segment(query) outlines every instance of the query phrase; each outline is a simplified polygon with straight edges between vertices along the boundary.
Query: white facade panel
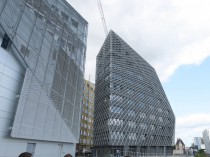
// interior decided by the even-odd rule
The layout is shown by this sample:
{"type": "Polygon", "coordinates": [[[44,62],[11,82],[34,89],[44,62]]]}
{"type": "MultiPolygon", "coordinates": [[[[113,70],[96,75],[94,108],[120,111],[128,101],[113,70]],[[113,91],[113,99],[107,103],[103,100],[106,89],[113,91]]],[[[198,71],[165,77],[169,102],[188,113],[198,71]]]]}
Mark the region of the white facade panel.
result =
{"type": "Polygon", "coordinates": [[[15,140],[6,140],[4,141],[0,141],[0,157],[16,157],[21,153],[27,151],[31,152],[30,151],[28,148],[28,144],[33,143],[31,144],[35,144],[34,156],[32,157],[65,157],[63,156],[69,153],[71,154],[75,154],[75,149],[74,151],[75,145],[73,144],[64,144],[50,143],[37,141],[15,140]]]}
{"type": "MultiPolygon", "coordinates": [[[[16,102],[2,97],[0,98],[0,102],[1,106],[0,104],[0,110],[3,111],[9,111],[7,110],[11,111],[8,113],[13,113],[13,106],[18,103],[16,103],[16,102]]],[[[3,88],[2,91],[3,93],[3,88]]]]}
{"type": "Polygon", "coordinates": [[[28,151],[39,157],[62,157],[68,153],[75,155],[75,145],[79,136],[80,110],[73,110],[76,108],[80,108],[81,104],[83,81],[84,77],[84,65],[86,49],[87,27],[87,22],[64,0],[56,0],[52,2],[47,0],[29,0],[25,1],[19,0],[0,0],[0,95],[0,157],[16,157],[23,152],[28,151]],[[60,6],[64,6],[66,8],[62,10],[60,6]],[[74,19],[74,26],[72,26],[72,19],[74,19]],[[65,109],[69,114],[64,114],[65,109]],[[64,15],[69,18],[63,18],[64,15]],[[78,114],[71,113],[78,112],[78,114]],[[72,27],[75,31],[74,33],[72,27]]]}
{"type": "Polygon", "coordinates": [[[4,146],[2,147],[0,147],[0,157],[17,157],[17,153],[18,155],[23,152],[20,152],[24,150],[25,150],[27,143],[12,141],[0,141],[0,145],[4,146]]]}
{"type": "Polygon", "coordinates": [[[198,150],[203,149],[205,149],[204,146],[205,148],[204,141],[203,137],[194,137],[194,145],[197,146],[198,150]]]}

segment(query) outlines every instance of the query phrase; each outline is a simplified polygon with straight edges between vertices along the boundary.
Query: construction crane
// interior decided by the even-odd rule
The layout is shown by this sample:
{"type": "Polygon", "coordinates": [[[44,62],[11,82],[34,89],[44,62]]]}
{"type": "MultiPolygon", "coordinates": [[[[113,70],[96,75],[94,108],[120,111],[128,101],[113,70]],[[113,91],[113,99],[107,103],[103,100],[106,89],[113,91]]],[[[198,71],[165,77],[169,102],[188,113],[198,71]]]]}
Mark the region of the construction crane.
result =
{"type": "Polygon", "coordinates": [[[99,9],[101,16],[102,21],[105,33],[106,37],[108,35],[108,31],[105,19],[103,10],[102,5],[100,0],[97,0],[99,9]]]}

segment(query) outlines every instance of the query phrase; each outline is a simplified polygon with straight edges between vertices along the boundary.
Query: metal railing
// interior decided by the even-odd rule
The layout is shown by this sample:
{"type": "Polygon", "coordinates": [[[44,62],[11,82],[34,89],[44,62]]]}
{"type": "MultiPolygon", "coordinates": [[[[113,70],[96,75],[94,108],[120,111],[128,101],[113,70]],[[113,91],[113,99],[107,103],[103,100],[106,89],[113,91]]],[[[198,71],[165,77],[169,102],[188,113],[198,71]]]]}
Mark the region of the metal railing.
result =
{"type": "Polygon", "coordinates": [[[108,154],[103,157],[122,157],[126,156],[133,157],[194,157],[191,155],[184,154],[176,155],[167,154],[159,153],[147,153],[135,152],[129,151],[125,151],[124,150],[123,155],[109,154],[108,154]]]}

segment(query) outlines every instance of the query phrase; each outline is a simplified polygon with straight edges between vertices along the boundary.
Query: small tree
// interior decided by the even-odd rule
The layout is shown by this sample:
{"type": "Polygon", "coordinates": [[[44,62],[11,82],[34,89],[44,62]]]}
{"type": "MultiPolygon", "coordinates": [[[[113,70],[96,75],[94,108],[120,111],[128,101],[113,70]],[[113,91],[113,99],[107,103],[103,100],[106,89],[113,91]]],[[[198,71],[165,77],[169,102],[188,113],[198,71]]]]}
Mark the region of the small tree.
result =
{"type": "Polygon", "coordinates": [[[208,155],[203,151],[205,150],[201,149],[196,153],[195,157],[208,157],[208,155]]]}

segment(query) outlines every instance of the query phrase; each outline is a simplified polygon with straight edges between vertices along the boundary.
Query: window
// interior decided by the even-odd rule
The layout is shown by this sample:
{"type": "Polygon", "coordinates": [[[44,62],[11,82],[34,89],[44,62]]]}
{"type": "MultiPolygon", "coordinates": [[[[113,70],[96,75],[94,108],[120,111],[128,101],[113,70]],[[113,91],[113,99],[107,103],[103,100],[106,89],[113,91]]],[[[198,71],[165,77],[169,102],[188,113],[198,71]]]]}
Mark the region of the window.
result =
{"type": "Polygon", "coordinates": [[[128,121],[128,126],[132,128],[136,128],[136,122],[130,121],[128,121]]]}
{"type": "Polygon", "coordinates": [[[153,97],[149,96],[148,97],[148,101],[151,101],[149,102],[153,101],[153,97]]]}
{"type": "Polygon", "coordinates": [[[61,14],[64,20],[68,21],[69,20],[69,16],[65,13],[62,11],[61,10],[61,14]]]}
{"type": "Polygon", "coordinates": [[[148,87],[148,89],[151,93],[153,90],[153,88],[152,87],[148,87]]]}
{"type": "Polygon", "coordinates": [[[128,115],[131,116],[135,116],[135,111],[130,109],[129,111],[128,109],[128,115]]]}
{"type": "Polygon", "coordinates": [[[110,100],[114,100],[117,101],[122,102],[122,97],[114,94],[113,94],[110,96],[110,100]]]}
{"type": "Polygon", "coordinates": [[[155,126],[154,125],[150,125],[151,129],[151,130],[155,130],[155,126]]]}
{"type": "Polygon", "coordinates": [[[28,56],[30,51],[26,48],[28,47],[25,47],[23,44],[21,47],[21,50],[20,50],[23,55],[24,56],[28,56]]]}
{"type": "Polygon", "coordinates": [[[133,72],[132,71],[128,71],[126,72],[130,75],[133,75],[133,72]]]}
{"type": "Polygon", "coordinates": [[[144,93],[139,93],[139,98],[144,98],[144,93]]]}
{"type": "Polygon", "coordinates": [[[86,139],[83,139],[83,143],[86,143],[86,139]]]}
{"type": "Polygon", "coordinates": [[[153,120],[155,120],[155,115],[150,115],[150,119],[153,120]]]}
{"type": "Polygon", "coordinates": [[[73,27],[74,26],[76,28],[78,28],[78,22],[73,19],[71,19],[71,23],[73,27]]]}
{"type": "Polygon", "coordinates": [[[105,82],[106,81],[109,79],[109,75],[108,74],[105,78],[105,82]]]}
{"type": "Polygon", "coordinates": [[[160,122],[163,122],[163,118],[161,117],[158,118],[160,122]]]}
{"type": "Polygon", "coordinates": [[[37,18],[40,18],[38,19],[43,20],[44,19],[44,15],[39,12],[35,11],[34,12],[37,18]]]}
{"type": "Polygon", "coordinates": [[[145,140],[145,138],[146,140],[145,135],[141,134],[140,137],[141,140],[145,140]]]}
{"type": "Polygon", "coordinates": [[[59,10],[56,6],[52,5],[52,7],[57,13],[59,10]]]}
{"type": "Polygon", "coordinates": [[[120,132],[111,132],[111,139],[123,139],[124,138],[124,134],[120,132]]]}
{"type": "Polygon", "coordinates": [[[121,107],[115,106],[111,106],[110,109],[111,112],[116,113],[122,113],[123,112],[123,108],[121,107]]]}
{"type": "Polygon", "coordinates": [[[131,105],[135,103],[136,102],[130,99],[127,100],[127,101],[129,105],[131,105]]]}
{"type": "Polygon", "coordinates": [[[143,123],[141,123],[140,126],[142,129],[147,129],[147,125],[143,123]]]}
{"type": "Polygon", "coordinates": [[[143,109],[144,107],[145,109],[145,104],[141,102],[139,105],[139,107],[143,109]]]}
{"type": "Polygon", "coordinates": [[[128,89],[127,92],[129,94],[133,94],[134,92],[134,90],[132,89],[128,89]]]}
{"type": "Polygon", "coordinates": [[[110,87],[114,89],[112,90],[121,90],[122,88],[123,87],[119,84],[114,83],[112,87],[110,87]]]}
{"type": "Polygon", "coordinates": [[[123,120],[118,119],[114,118],[112,118],[108,120],[108,125],[114,125],[119,126],[123,126],[123,120]]]}
{"type": "Polygon", "coordinates": [[[128,138],[131,140],[136,140],[136,133],[129,133],[128,138]]]}
{"type": "Polygon", "coordinates": [[[87,144],[89,144],[89,139],[87,139],[87,144]]]}
{"type": "Polygon", "coordinates": [[[151,110],[154,110],[154,106],[149,106],[150,111],[151,110]]]}
{"type": "Polygon", "coordinates": [[[139,113],[140,118],[146,118],[146,114],[144,113],[139,113]]]}
{"type": "Polygon", "coordinates": [[[141,75],[137,75],[137,77],[139,80],[143,80],[143,77],[141,75]]]}
{"type": "Polygon", "coordinates": [[[105,71],[108,71],[109,70],[109,66],[110,65],[106,66],[105,71]]]}
{"type": "Polygon", "coordinates": [[[8,35],[6,33],[3,38],[3,40],[1,44],[1,47],[5,49],[7,49],[9,45],[10,41],[10,39],[8,35]]]}
{"type": "Polygon", "coordinates": [[[144,87],[144,85],[140,83],[139,82],[138,86],[143,89],[144,87]]]}

